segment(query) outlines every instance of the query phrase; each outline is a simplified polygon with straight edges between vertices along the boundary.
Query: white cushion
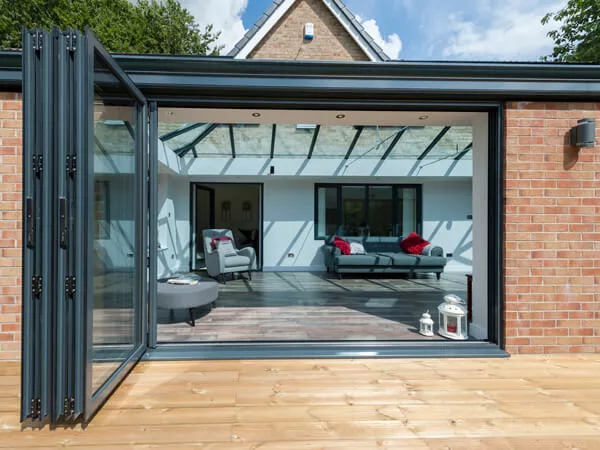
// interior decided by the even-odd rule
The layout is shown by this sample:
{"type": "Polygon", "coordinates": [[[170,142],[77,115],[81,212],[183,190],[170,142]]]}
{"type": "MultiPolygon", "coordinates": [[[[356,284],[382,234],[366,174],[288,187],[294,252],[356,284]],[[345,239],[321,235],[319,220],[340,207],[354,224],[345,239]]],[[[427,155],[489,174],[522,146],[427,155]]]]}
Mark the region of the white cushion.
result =
{"type": "Polygon", "coordinates": [[[351,254],[366,254],[366,252],[363,245],[359,243],[355,242],[350,242],[350,248],[351,254]]]}
{"type": "Polygon", "coordinates": [[[218,252],[225,256],[235,256],[238,254],[233,246],[233,245],[232,241],[228,240],[223,240],[221,241],[216,241],[216,245],[218,252]]]}

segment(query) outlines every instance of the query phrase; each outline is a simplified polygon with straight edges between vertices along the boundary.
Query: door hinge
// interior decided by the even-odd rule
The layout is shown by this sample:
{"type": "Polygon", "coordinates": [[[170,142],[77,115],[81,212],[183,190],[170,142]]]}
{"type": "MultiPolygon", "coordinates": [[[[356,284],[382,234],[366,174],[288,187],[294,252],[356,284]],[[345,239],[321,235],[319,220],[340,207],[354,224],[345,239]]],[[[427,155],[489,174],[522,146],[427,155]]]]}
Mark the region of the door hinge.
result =
{"type": "Polygon", "coordinates": [[[74,297],[76,292],[76,277],[74,276],[66,276],[65,279],[65,294],[67,298],[74,297]]]}
{"type": "Polygon", "coordinates": [[[72,155],[67,155],[66,158],[66,170],[67,174],[73,176],[76,172],[77,167],[76,166],[77,158],[75,155],[71,156],[72,155]]]}
{"type": "Polygon", "coordinates": [[[32,398],[31,403],[31,418],[34,419],[39,419],[41,416],[41,399],[39,398],[32,398]]]}
{"type": "Polygon", "coordinates": [[[33,275],[31,283],[32,283],[32,292],[33,296],[38,297],[40,297],[42,293],[42,278],[41,276],[37,276],[33,275]]]}
{"type": "Polygon", "coordinates": [[[76,40],[77,38],[76,33],[72,32],[67,32],[66,36],[65,34],[66,40],[66,45],[67,51],[74,52],[76,49],[76,40]]]}
{"type": "Polygon", "coordinates": [[[33,48],[36,52],[37,51],[41,50],[43,45],[43,36],[42,32],[38,31],[35,31],[33,35],[33,48]]]}
{"type": "Polygon", "coordinates": [[[36,176],[40,177],[43,171],[43,156],[41,155],[33,155],[32,160],[32,165],[33,171],[36,176]]]}
{"type": "Polygon", "coordinates": [[[64,400],[64,416],[67,417],[74,415],[75,411],[75,401],[74,397],[65,397],[64,400]]]}

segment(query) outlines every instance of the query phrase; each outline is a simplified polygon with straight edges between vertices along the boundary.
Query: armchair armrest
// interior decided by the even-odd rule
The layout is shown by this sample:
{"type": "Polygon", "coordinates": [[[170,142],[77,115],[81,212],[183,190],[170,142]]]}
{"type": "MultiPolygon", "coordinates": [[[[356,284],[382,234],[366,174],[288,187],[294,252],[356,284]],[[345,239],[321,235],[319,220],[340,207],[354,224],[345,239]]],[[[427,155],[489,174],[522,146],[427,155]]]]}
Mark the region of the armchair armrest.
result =
{"type": "Polygon", "coordinates": [[[421,254],[421,255],[430,256],[436,256],[443,257],[444,255],[444,251],[442,247],[438,246],[428,245],[423,250],[421,254]]]}

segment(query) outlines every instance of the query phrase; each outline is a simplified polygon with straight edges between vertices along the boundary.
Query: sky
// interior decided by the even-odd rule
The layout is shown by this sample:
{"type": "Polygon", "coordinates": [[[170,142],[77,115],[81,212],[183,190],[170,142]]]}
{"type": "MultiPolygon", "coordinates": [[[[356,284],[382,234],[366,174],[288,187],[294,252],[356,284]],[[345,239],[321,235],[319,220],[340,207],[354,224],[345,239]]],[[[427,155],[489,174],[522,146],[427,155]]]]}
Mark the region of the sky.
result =
{"type": "MultiPolygon", "coordinates": [[[[392,59],[417,60],[534,61],[552,52],[552,40],[545,35],[549,30],[557,28],[558,24],[553,23],[543,26],[540,19],[548,12],[558,10],[566,5],[567,0],[345,0],[346,4],[376,41],[392,59]]],[[[182,4],[191,12],[201,26],[211,23],[222,33],[219,42],[224,47],[220,54],[226,54],[271,4],[273,0],[181,0],[182,4]]]]}

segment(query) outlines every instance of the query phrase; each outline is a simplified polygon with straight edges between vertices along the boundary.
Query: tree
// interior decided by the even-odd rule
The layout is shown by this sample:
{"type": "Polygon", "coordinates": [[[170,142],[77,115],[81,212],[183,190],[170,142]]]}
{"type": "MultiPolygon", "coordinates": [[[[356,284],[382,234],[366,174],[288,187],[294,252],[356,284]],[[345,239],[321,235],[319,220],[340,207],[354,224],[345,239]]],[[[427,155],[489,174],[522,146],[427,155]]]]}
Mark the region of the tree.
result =
{"type": "Polygon", "coordinates": [[[178,0],[139,0],[135,3],[125,0],[0,0],[0,48],[21,48],[21,27],[50,29],[53,25],[62,29],[71,28],[82,30],[86,27],[90,28],[109,51],[120,53],[200,54],[218,54],[221,48],[215,45],[220,33],[214,32],[211,24],[201,31],[189,11],[181,6],[178,0]]]}
{"type": "Polygon", "coordinates": [[[554,48],[552,54],[543,59],[548,60],[570,62],[600,62],[600,0],[569,0],[567,5],[561,11],[548,13],[542,20],[542,25],[554,20],[561,24],[559,29],[551,31],[547,35],[554,40],[554,48]]]}

